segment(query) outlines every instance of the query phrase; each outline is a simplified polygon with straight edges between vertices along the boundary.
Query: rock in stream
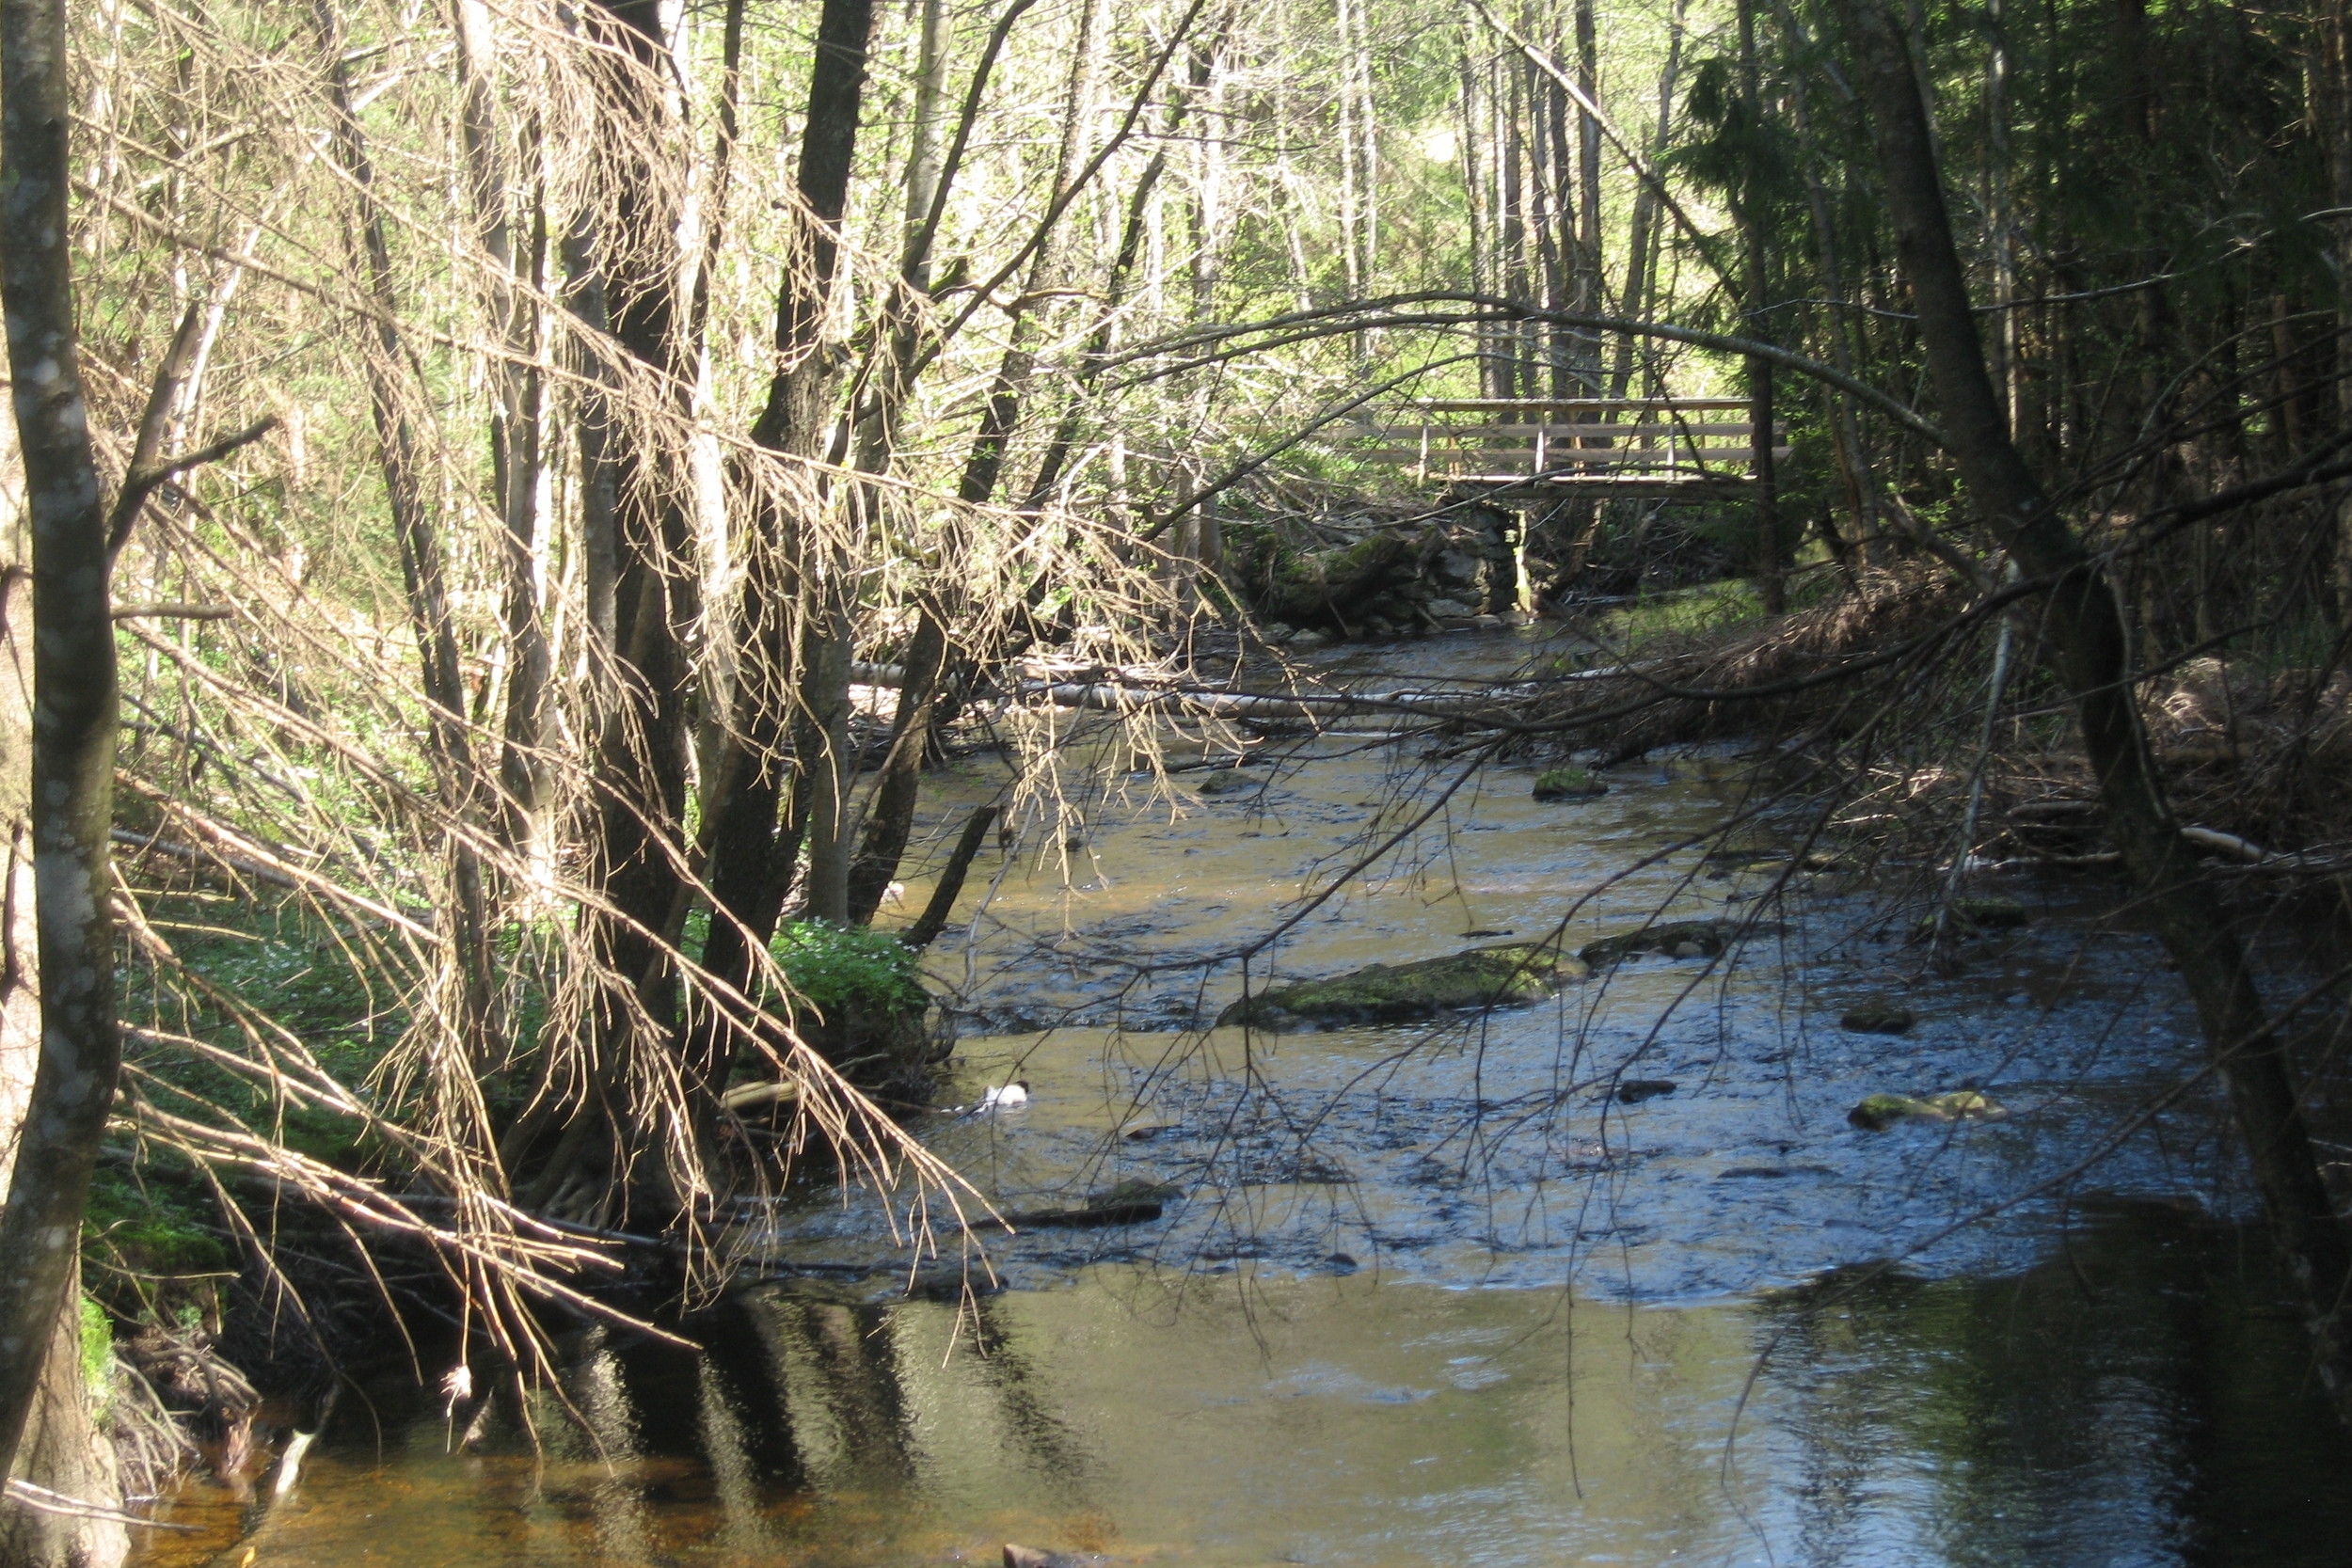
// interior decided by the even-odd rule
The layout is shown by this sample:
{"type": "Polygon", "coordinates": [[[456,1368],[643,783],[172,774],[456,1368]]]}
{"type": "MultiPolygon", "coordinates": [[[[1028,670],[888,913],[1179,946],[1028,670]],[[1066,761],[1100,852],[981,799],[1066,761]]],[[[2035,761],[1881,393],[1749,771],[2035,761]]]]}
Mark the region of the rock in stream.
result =
{"type": "Polygon", "coordinates": [[[1375,964],[1344,975],[1279,987],[1233,1003],[1217,1017],[1218,1026],[1244,1024],[1277,1033],[1419,1021],[1448,1011],[1536,1001],[1591,972],[1585,962],[1543,943],[1514,942],[1474,948],[1454,955],[1401,965],[1375,964]]]}

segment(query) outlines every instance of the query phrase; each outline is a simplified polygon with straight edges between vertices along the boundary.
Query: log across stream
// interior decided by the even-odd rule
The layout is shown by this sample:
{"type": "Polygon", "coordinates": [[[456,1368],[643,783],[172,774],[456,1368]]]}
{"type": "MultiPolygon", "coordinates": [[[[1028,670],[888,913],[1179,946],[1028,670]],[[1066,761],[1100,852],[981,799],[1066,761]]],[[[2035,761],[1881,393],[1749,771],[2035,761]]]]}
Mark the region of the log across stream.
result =
{"type": "MultiPolygon", "coordinates": [[[[2101,882],[1991,878],[1974,893],[2015,901],[2025,925],[1984,924],[1954,975],[1925,973],[1897,881],[1797,868],[1752,831],[1732,855],[1701,836],[1742,809],[1742,766],[1726,752],[1612,769],[1604,796],[1538,803],[1534,762],[1486,767],[1379,871],[1313,908],[1247,965],[1232,958],[1432,789],[1427,761],[1401,747],[1308,739],[1215,795],[1131,776],[985,859],[930,964],[964,1028],[942,1111],[914,1124],[1014,1224],[923,1256],[891,1251],[880,1199],[824,1180],[740,1219],[773,1242],[767,1277],[684,1325],[705,1355],[590,1333],[567,1342],[567,1395],[588,1433],[543,1409],[544,1455],[509,1430],[456,1450],[436,1407],[330,1433],[249,1546],[252,1564],[919,1564],[994,1560],[1007,1540],[1119,1562],[1939,1564],[2334,1564],[2352,1531],[2352,1449],[2304,1381],[2302,1345],[2205,1092],[2146,1111],[2201,1060],[2175,982],[2101,882]],[[1248,990],[1542,936],[1557,927],[1594,971],[1522,1006],[1386,1024],[1271,1035],[1212,1024],[1248,990]],[[1856,1126],[1849,1114],[1870,1095],[1996,1101],[2006,1114],[1856,1126]],[[1701,920],[1746,938],[1589,946],[1663,919],[1701,920]],[[1020,1105],[970,1109],[1016,1080],[1020,1105]]],[[[1515,668],[1533,633],[1443,639],[1355,657],[1354,678],[1409,691],[1515,668]]],[[[235,1503],[195,1489],[171,1514],[211,1532],[150,1545],[149,1563],[200,1562],[234,1536],[235,1503]]],[[[945,835],[997,785],[976,760],[934,808],[945,835]]]]}

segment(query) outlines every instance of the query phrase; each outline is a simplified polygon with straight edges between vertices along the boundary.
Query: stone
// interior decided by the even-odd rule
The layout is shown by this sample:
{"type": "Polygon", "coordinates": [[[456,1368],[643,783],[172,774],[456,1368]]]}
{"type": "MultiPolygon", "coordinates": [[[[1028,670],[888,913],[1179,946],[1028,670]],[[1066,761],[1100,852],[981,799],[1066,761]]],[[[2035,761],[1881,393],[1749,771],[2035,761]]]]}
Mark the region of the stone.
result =
{"type": "Polygon", "coordinates": [[[1448,597],[1437,597],[1426,601],[1423,607],[1428,614],[1440,620],[1453,619],[1466,620],[1477,612],[1469,605],[1448,597]]]}
{"type": "MultiPolygon", "coordinates": [[[[1974,896],[1954,899],[1947,908],[1947,930],[1961,935],[1969,935],[1990,930],[2022,927],[2029,924],[2030,916],[2025,906],[2013,899],[1994,896],[1974,896]]],[[[1935,916],[1932,911],[1921,919],[1917,930],[1921,939],[1932,935],[1935,927],[1935,916]]]]}
{"type": "Polygon", "coordinates": [[[1165,1205],[1183,1196],[1182,1189],[1174,1184],[1130,1180],[1089,1196],[1075,1208],[1011,1213],[1006,1216],[1007,1226],[1015,1230],[1041,1228],[1090,1228],[1147,1223],[1162,1218],[1165,1205]]]}
{"type": "Polygon", "coordinates": [[[973,1297],[995,1294],[1007,1289],[1004,1282],[984,1265],[968,1270],[951,1265],[917,1272],[908,1283],[904,1293],[909,1297],[950,1304],[973,1297]]]}
{"type": "Polygon", "coordinates": [[[1286,646],[1295,650],[1311,650],[1328,645],[1332,640],[1330,635],[1317,628],[1309,627],[1300,630],[1288,640],[1286,646]]]}
{"type": "Polygon", "coordinates": [[[2009,1114],[2007,1109],[1979,1091],[1962,1089],[1922,1099],[1896,1094],[1876,1094],[1867,1097],[1849,1113],[1849,1123],[1864,1131],[1882,1132],[1900,1121],[1915,1120],[1947,1123],[1966,1119],[1992,1121],[2005,1119],[2009,1114]]]}
{"type": "Polygon", "coordinates": [[[1099,1568],[1109,1560],[1098,1554],[1049,1551],[1008,1543],[1003,1545],[1003,1568],[1099,1568]]]}
{"type": "Polygon", "coordinates": [[[1901,1034],[1911,1029],[1916,1022],[1915,1016],[1910,1009],[1888,1001],[1870,1001],[1860,1004],[1845,1012],[1840,1019],[1841,1027],[1848,1031],[1865,1033],[1901,1034]]]}
{"type": "Polygon", "coordinates": [[[1640,1079],[1629,1079],[1618,1084],[1615,1098],[1625,1103],[1638,1103],[1648,1099],[1675,1093],[1678,1086],[1674,1081],[1640,1079]]]}
{"type": "Polygon", "coordinates": [[[1680,958],[1720,956],[1738,928],[1732,922],[1716,920],[1694,920],[1663,923],[1589,943],[1577,955],[1587,964],[1596,968],[1628,958],[1654,952],[1680,958]]]}
{"type": "Polygon", "coordinates": [[[1399,965],[1375,964],[1344,975],[1279,987],[1232,1003],[1216,1018],[1218,1026],[1246,1025],[1279,1033],[1410,1022],[1457,1009],[1510,1005],[1536,1001],[1591,972],[1585,963],[1546,944],[1519,942],[1484,946],[1450,956],[1399,965]]]}
{"type": "Polygon", "coordinates": [[[1608,793],[1608,784],[1587,769],[1576,767],[1559,767],[1543,771],[1534,781],[1533,795],[1537,801],[1548,801],[1596,798],[1608,793]]]}
{"type": "Polygon", "coordinates": [[[1207,772],[1193,785],[1197,794],[1211,798],[1254,791],[1259,787],[1258,782],[1236,768],[1220,768],[1207,772]]]}

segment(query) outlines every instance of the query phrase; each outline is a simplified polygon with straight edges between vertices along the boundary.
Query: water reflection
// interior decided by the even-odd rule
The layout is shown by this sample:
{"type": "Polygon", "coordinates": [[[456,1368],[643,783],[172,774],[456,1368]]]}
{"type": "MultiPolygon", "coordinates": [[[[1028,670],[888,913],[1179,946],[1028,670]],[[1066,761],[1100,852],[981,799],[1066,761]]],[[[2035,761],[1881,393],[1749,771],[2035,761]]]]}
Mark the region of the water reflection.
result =
{"type": "MultiPolygon", "coordinates": [[[[565,1392],[594,1437],[550,1426],[544,1457],[508,1437],[490,1454],[449,1453],[439,1420],[424,1416],[382,1454],[346,1434],[255,1539],[253,1566],[894,1564],[980,1560],[1008,1539],[1145,1560],[1256,1563],[1771,1562],[1841,1568],[2240,1564],[2290,1568],[2352,1561],[2352,1448],[2309,1386],[2300,1337],[2260,1250],[2242,1233],[2159,1205],[2080,1213],[2067,1251],[2025,1275],[1997,1280],[1839,1279],[1759,1300],[1669,1308],[1358,1277],[1169,1282],[1136,1269],[1094,1269],[1066,1289],[1009,1293],[964,1309],[923,1301],[879,1307],[765,1290],[698,1323],[708,1355],[593,1337],[580,1347],[565,1392]]],[[[173,1543],[152,1561],[199,1560],[173,1543]]]]}

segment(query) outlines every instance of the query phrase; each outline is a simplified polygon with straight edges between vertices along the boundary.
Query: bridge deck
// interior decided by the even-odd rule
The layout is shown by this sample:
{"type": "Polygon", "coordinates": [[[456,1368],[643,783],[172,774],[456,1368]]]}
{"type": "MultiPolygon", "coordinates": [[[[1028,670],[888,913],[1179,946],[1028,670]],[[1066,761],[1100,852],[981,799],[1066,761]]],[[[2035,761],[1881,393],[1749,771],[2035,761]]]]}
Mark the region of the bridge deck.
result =
{"type": "MultiPolygon", "coordinates": [[[[1351,454],[1412,471],[1417,480],[1464,491],[1663,497],[1735,494],[1754,483],[1754,423],[1724,416],[1747,411],[1745,400],[1722,398],[1597,399],[1431,400],[1406,404],[1403,422],[1357,424],[1351,454]]],[[[1785,457],[1789,449],[1775,444],[1774,456],[1785,457]]]]}

